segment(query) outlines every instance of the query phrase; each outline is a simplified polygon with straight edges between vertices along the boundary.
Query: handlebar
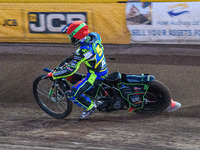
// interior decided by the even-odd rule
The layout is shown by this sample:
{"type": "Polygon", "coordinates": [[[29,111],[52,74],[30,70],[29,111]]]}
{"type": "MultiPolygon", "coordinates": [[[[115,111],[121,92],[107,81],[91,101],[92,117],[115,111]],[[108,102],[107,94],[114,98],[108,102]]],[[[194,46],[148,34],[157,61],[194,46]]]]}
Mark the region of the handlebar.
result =
{"type": "Polygon", "coordinates": [[[47,68],[42,69],[46,72],[52,72],[54,71],[48,68],[47,68]]]}

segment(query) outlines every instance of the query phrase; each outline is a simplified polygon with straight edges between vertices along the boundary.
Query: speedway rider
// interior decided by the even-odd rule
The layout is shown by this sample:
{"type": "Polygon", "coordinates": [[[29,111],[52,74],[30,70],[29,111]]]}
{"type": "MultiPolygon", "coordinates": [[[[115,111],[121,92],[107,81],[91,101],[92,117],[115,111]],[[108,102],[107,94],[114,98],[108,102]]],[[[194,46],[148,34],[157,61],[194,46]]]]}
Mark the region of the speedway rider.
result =
{"type": "Polygon", "coordinates": [[[88,26],[82,21],[76,21],[74,22],[69,24],[62,29],[62,33],[63,32],[67,33],[68,36],[74,46],[79,44],[80,46],[76,51],[75,53],[74,53],[60,64],[63,68],[63,70],[59,71],[55,71],[52,75],[53,79],[65,78],[66,77],[73,75],[79,68],[81,63],[85,63],[87,67],[88,72],[86,77],[74,85],[72,87],[67,93],[67,97],[73,102],[79,106],[85,109],[80,118],[83,119],[89,117],[95,110],[96,106],[92,100],[84,94],[86,91],[90,90],[94,86],[98,86],[104,79],[108,72],[106,61],[104,55],[104,49],[102,44],[101,41],[100,35],[97,33],[91,32],[93,33],[89,33],[88,26]],[[68,65],[64,66],[65,63],[68,63],[68,65]]]}

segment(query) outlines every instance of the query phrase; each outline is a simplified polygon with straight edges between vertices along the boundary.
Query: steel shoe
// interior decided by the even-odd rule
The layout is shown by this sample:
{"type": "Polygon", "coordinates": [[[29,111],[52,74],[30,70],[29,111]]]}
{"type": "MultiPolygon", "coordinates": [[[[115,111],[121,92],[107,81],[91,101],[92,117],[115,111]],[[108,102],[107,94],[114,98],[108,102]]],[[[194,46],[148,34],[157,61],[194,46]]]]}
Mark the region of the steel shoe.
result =
{"type": "Polygon", "coordinates": [[[172,112],[177,110],[181,107],[181,103],[175,101],[174,102],[172,98],[171,100],[171,104],[167,107],[166,111],[168,112],[172,112]]]}

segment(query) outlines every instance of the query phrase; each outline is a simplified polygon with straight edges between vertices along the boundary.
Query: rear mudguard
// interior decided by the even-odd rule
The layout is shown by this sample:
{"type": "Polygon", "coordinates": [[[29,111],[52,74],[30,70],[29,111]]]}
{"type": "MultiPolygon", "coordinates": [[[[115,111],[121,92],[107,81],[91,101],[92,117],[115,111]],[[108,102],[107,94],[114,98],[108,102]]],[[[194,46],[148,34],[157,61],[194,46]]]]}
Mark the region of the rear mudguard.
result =
{"type": "Polygon", "coordinates": [[[129,105],[129,112],[136,111],[134,110],[142,109],[144,106],[144,97],[146,94],[148,90],[148,85],[144,83],[155,81],[155,77],[151,75],[147,74],[140,74],[134,75],[126,74],[122,74],[122,82],[118,84],[118,88],[120,91],[121,96],[126,100],[128,101],[129,105]],[[132,109],[133,108],[135,109],[132,109]]]}
{"type": "Polygon", "coordinates": [[[149,86],[145,84],[139,83],[127,83],[121,82],[117,84],[118,88],[120,92],[121,97],[127,101],[128,101],[129,105],[129,112],[136,111],[134,110],[142,109],[144,106],[144,97],[146,94],[148,90],[149,86]],[[133,105],[134,109],[131,109],[133,105]]]}

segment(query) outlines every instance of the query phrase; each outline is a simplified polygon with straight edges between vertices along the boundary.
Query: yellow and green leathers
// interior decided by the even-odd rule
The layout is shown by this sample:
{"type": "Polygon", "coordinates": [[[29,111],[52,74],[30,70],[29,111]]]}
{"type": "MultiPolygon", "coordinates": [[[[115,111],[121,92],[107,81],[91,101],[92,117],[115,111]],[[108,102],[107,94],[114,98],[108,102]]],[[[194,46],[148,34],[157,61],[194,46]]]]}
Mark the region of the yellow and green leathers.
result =
{"type": "Polygon", "coordinates": [[[102,44],[101,43],[101,39],[99,35],[99,34],[93,32],[88,35],[83,42],[80,42],[81,46],[79,47],[74,55],[72,60],[69,65],[67,65],[64,69],[64,70],[53,73],[53,78],[55,79],[67,77],[73,75],[79,68],[81,63],[85,63],[87,67],[88,72],[86,77],[74,85],[72,87],[67,93],[67,95],[68,99],[72,100],[77,105],[89,110],[93,107],[93,101],[88,97],[84,95],[85,92],[89,90],[94,86],[98,86],[107,74],[108,72],[106,61],[104,55],[104,49],[102,44]]]}

